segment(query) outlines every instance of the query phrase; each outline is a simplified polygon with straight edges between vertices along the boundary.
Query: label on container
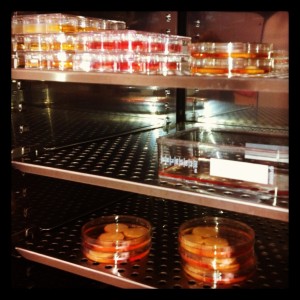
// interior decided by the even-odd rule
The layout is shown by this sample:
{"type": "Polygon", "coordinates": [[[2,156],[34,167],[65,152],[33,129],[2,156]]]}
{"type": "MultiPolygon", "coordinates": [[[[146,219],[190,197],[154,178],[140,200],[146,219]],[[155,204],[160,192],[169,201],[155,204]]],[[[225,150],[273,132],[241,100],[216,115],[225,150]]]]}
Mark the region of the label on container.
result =
{"type": "Polygon", "coordinates": [[[250,143],[246,143],[245,156],[246,159],[252,159],[270,161],[288,163],[289,161],[289,153],[288,155],[289,147],[287,146],[272,145],[260,144],[250,143]]]}
{"type": "Polygon", "coordinates": [[[263,184],[273,184],[274,178],[274,167],[266,165],[244,162],[221,159],[210,158],[210,176],[216,176],[225,178],[245,181],[263,184]]]}
{"type": "Polygon", "coordinates": [[[163,156],[159,159],[162,164],[166,164],[168,166],[177,166],[182,167],[193,168],[194,169],[194,173],[197,173],[198,167],[198,160],[196,159],[188,159],[179,157],[163,156]]]}

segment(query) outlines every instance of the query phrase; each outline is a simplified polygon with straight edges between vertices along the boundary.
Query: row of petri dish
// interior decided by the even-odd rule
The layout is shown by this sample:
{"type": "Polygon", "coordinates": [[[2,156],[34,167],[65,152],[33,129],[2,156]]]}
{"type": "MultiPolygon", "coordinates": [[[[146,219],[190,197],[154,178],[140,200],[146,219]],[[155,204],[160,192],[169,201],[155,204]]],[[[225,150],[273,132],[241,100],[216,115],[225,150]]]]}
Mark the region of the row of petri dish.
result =
{"type": "Polygon", "coordinates": [[[115,72],[128,73],[147,74],[178,75],[189,74],[189,66],[188,62],[189,56],[184,55],[146,54],[142,54],[130,52],[104,52],[98,53],[85,52],[77,53],[65,51],[54,51],[32,52],[29,51],[22,54],[21,58],[16,56],[20,53],[16,53],[13,59],[13,63],[17,69],[17,67],[24,67],[26,69],[51,70],[70,71],[101,72],[115,72]]]}
{"type": "Polygon", "coordinates": [[[63,71],[67,70],[91,72],[120,72],[144,74],[181,75],[189,75],[189,45],[192,38],[180,36],[130,30],[106,30],[99,32],[88,32],[45,34],[24,34],[12,35],[12,64],[13,68],[37,69],[42,70],[59,70],[63,71]]]}
{"type": "Polygon", "coordinates": [[[190,37],[129,30],[125,30],[126,24],[122,21],[108,20],[63,14],[58,14],[20,15],[14,15],[12,19],[12,68],[34,68],[43,69],[86,71],[102,71],[119,72],[124,70],[117,64],[123,62],[125,58],[130,56],[134,58],[129,58],[128,64],[134,65],[128,68],[127,72],[134,72],[150,74],[166,74],[210,76],[288,77],[289,67],[288,51],[273,48],[273,43],[244,43],[240,42],[218,43],[209,42],[191,43],[190,37]],[[100,62],[109,60],[117,55],[121,55],[117,59],[113,58],[113,67],[109,68],[104,67],[94,68],[94,65],[101,65],[100,62]],[[180,62],[179,66],[166,72],[165,60],[180,62]],[[152,69],[142,62],[147,61],[154,65],[152,69]],[[57,64],[52,62],[58,60],[61,56],[63,59],[57,64]],[[35,51],[44,53],[34,55],[35,51]],[[148,54],[165,54],[159,56],[148,54]],[[128,52],[134,52],[129,56],[128,52]],[[186,55],[188,55],[188,65],[186,55]],[[75,56],[76,61],[72,61],[75,56]],[[106,52],[115,52],[110,54],[106,52]]]}
{"type": "Polygon", "coordinates": [[[52,50],[73,51],[127,51],[153,53],[174,54],[189,54],[189,45],[191,42],[191,38],[182,36],[162,34],[150,32],[146,32],[131,30],[108,30],[100,32],[81,33],[39,34],[12,35],[12,51],[48,51],[52,50]]]}
{"type": "MultiPolygon", "coordinates": [[[[178,246],[178,250],[182,260],[182,268],[188,277],[206,285],[209,285],[214,288],[240,283],[253,275],[256,268],[256,259],[254,250],[255,236],[254,230],[246,224],[232,219],[206,216],[185,221],[179,227],[177,235],[178,246]]],[[[144,259],[150,253],[152,246],[152,237],[154,229],[149,221],[143,218],[127,215],[110,215],[96,218],[84,224],[81,231],[81,243],[83,256],[93,262],[112,265],[116,265],[120,264],[144,259]]]]}
{"type": "Polygon", "coordinates": [[[48,14],[40,14],[18,15],[16,14],[12,16],[11,29],[12,34],[52,33],[58,33],[62,32],[66,33],[83,32],[98,31],[107,30],[118,30],[126,28],[126,22],[119,20],[111,20],[98,18],[94,18],[74,15],[69,14],[55,13],[48,14]]]}
{"type": "Polygon", "coordinates": [[[190,54],[191,58],[190,63],[190,71],[192,75],[207,75],[250,76],[259,76],[288,75],[288,52],[286,51],[274,48],[272,43],[245,43],[241,42],[231,43],[222,43],[205,42],[201,43],[194,43],[190,44],[190,54]]]}

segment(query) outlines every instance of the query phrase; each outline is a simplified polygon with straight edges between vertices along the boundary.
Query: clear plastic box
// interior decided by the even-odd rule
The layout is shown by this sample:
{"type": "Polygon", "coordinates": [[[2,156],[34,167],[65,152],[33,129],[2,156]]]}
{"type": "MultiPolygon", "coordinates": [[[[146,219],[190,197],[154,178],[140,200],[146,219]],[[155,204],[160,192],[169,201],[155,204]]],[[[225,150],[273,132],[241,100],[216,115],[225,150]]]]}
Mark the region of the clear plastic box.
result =
{"type": "Polygon", "coordinates": [[[254,132],[241,130],[216,127],[212,128],[197,127],[160,137],[157,140],[159,155],[159,178],[161,182],[168,182],[174,185],[178,183],[183,186],[194,186],[197,192],[197,186],[203,186],[215,187],[257,194],[262,192],[271,198],[278,195],[288,196],[289,190],[288,180],[289,162],[289,157],[288,136],[276,134],[267,134],[257,131],[254,132]]]}

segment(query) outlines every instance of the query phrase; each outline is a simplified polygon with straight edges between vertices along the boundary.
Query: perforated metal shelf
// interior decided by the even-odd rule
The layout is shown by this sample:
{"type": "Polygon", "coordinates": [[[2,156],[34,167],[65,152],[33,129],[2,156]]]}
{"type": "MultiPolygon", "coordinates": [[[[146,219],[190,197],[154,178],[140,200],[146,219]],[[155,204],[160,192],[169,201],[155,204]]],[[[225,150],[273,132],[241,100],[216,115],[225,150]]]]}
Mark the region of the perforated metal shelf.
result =
{"type": "MultiPolygon", "coordinates": [[[[104,138],[98,141],[80,144],[51,151],[40,151],[33,149],[19,158],[13,158],[12,165],[23,172],[46,176],[112,188],[129,192],[135,192],[147,195],[164,198],[228,210],[281,220],[288,221],[288,196],[277,196],[275,206],[272,197],[268,198],[259,194],[246,194],[237,191],[233,192],[226,189],[212,189],[201,185],[197,190],[192,186],[183,187],[178,185],[165,184],[158,179],[158,155],[156,138],[167,133],[166,128],[158,128],[124,135],[113,138],[104,138]]],[[[248,130],[274,132],[286,132],[285,115],[278,114],[278,118],[274,117],[270,128],[264,129],[265,125],[262,121],[261,127],[248,127],[248,130]]],[[[239,111],[244,116],[249,118],[239,118],[245,122],[257,114],[253,109],[247,112],[239,111]]],[[[186,126],[197,126],[197,124],[187,124],[186,126]]],[[[236,112],[233,117],[236,118],[236,112]]]]}
{"type": "Polygon", "coordinates": [[[289,233],[288,223],[264,218],[175,201],[168,201],[162,198],[151,197],[135,194],[125,194],[121,195],[106,189],[55,179],[41,178],[36,182],[38,176],[26,175],[28,192],[25,203],[33,208],[32,214],[27,217],[30,224],[42,224],[41,221],[47,213],[54,217],[47,219],[39,229],[24,231],[27,233],[19,237],[14,246],[19,253],[27,259],[117,287],[128,288],[189,289],[214,288],[196,281],[185,274],[181,266],[181,259],[178,253],[178,245],[177,238],[179,225],[189,219],[202,216],[217,216],[229,218],[241,221],[252,227],[256,231],[255,250],[257,258],[257,266],[255,274],[244,282],[228,287],[232,288],[245,288],[249,289],[260,288],[288,288],[288,237],[289,233]],[[141,260],[130,263],[123,263],[119,265],[101,264],[90,261],[83,257],[81,250],[81,227],[88,221],[99,216],[117,214],[133,215],[148,219],[153,227],[153,243],[149,255],[141,260]],[[78,207],[83,207],[88,200],[96,203],[99,198],[99,207],[93,211],[83,210],[82,214],[78,215],[78,207]],[[103,201],[106,196],[107,202],[103,201]],[[57,205],[60,201],[59,210],[57,205]],[[66,221],[62,224],[62,219],[66,221]]]}
{"type": "Polygon", "coordinates": [[[12,127],[12,149],[26,145],[30,147],[39,149],[52,150],[63,147],[66,147],[82,143],[117,136],[151,128],[161,127],[164,122],[163,118],[151,118],[137,114],[105,112],[84,111],[64,109],[40,108],[27,106],[22,112],[14,112],[11,119],[12,127]]]}

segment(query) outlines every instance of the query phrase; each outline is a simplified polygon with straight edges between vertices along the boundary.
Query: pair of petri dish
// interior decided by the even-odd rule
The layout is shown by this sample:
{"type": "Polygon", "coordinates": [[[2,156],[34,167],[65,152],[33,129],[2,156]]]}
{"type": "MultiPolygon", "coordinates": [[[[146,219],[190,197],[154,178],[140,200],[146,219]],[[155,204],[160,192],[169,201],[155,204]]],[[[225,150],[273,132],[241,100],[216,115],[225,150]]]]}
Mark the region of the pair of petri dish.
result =
{"type": "MultiPolygon", "coordinates": [[[[178,248],[182,261],[182,270],[189,276],[197,281],[208,284],[214,287],[221,285],[230,285],[242,282],[253,274],[256,268],[256,259],[254,250],[255,234],[254,230],[246,224],[232,219],[206,216],[185,221],[179,228],[178,235],[178,248]]],[[[147,256],[151,249],[151,244],[153,229],[151,223],[147,220],[139,217],[127,215],[114,215],[110,216],[102,216],[86,223],[82,228],[82,250],[85,257],[94,262],[109,264],[117,264],[139,260],[147,256]]]]}

